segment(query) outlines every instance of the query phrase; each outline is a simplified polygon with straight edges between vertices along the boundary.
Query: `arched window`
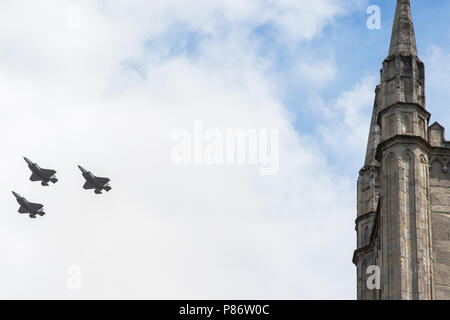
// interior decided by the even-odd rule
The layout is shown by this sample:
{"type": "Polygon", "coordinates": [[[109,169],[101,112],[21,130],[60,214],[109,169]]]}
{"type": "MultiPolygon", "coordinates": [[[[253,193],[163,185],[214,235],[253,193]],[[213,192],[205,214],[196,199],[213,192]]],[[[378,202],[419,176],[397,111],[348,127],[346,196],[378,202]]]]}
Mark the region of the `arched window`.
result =
{"type": "Polygon", "coordinates": [[[386,127],[385,131],[386,137],[389,137],[395,134],[396,134],[397,128],[397,119],[395,114],[392,114],[386,118],[386,127]]]}
{"type": "Polygon", "coordinates": [[[369,227],[367,224],[364,228],[363,233],[363,245],[367,245],[369,241],[369,237],[370,235],[369,231],[369,227]]]}
{"type": "Polygon", "coordinates": [[[413,133],[412,122],[412,113],[402,113],[402,133],[405,134],[411,134],[413,133]]]}

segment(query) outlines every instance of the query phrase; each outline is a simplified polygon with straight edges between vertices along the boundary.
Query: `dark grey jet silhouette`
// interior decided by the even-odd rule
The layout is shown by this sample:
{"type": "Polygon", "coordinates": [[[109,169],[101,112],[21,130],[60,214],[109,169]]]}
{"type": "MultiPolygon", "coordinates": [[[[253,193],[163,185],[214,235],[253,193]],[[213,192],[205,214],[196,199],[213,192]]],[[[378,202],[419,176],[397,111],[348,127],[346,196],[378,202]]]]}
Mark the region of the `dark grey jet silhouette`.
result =
{"type": "Polygon", "coordinates": [[[79,168],[82,172],[82,174],[86,181],[84,185],[83,186],[84,189],[95,189],[94,193],[99,194],[103,193],[100,191],[104,190],[108,192],[112,189],[108,184],[110,180],[109,178],[97,177],[90,172],[86,170],[82,167],[78,165],[79,168]]]}
{"type": "Polygon", "coordinates": [[[36,218],[36,214],[42,216],[46,214],[43,210],[43,205],[41,204],[29,202],[28,200],[16,193],[16,192],[12,191],[13,195],[15,196],[17,201],[20,205],[18,212],[22,214],[29,214],[30,219],[31,218],[36,218]]]}
{"type": "Polygon", "coordinates": [[[27,163],[29,168],[32,172],[32,176],[31,174],[30,179],[32,181],[41,181],[41,185],[44,186],[48,186],[49,181],[50,182],[55,183],[59,180],[55,177],[56,172],[55,170],[47,169],[40,168],[38,165],[25,157],[24,158],[24,159],[27,163]]]}

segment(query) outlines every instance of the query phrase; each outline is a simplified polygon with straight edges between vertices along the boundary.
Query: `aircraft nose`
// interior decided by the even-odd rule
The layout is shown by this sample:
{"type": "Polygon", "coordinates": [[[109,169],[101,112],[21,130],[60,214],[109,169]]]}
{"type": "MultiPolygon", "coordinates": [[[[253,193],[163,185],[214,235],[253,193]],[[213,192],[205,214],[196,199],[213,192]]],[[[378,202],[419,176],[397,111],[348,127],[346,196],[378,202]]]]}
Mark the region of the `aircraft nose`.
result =
{"type": "Polygon", "coordinates": [[[23,157],[25,161],[29,164],[31,164],[31,162],[27,157],[23,157]]]}
{"type": "Polygon", "coordinates": [[[21,197],[16,193],[17,192],[12,191],[13,195],[17,198],[21,197]]]}
{"type": "Polygon", "coordinates": [[[78,165],[78,167],[83,173],[87,171],[82,167],[83,166],[78,165]]]}

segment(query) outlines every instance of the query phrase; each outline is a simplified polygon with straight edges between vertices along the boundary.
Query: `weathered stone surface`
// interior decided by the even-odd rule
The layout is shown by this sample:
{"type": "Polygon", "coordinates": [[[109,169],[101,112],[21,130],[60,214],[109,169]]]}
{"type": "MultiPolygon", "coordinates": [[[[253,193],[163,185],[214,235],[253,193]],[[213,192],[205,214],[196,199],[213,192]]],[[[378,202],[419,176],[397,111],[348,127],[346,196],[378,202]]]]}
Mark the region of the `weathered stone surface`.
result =
{"type": "Polygon", "coordinates": [[[366,152],[365,165],[364,163],[365,168],[375,161],[375,157],[378,144],[379,144],[381,139],[380,132],[380,128],[377,123],[378,115],[379,96],[380,90],[380,86],[377,86],[375,93],[375,98],[372,116],[367,147],[366,152]]]}
{"type": "Polygon", "coordinates": [[[445,142],[444,137],[444,129],[439,123],[435,122],[429,129],[429,143],[434,147],[438,147],[443,146],[445,142]]]}
{"type": "Polygon", "coordinates": [[[417,55],[416,41],[415,36],[409,0],[398,0],[397,5],[396,12],[393,26],[390,47],[389,52],[389,56],[390,56],[404,52],[413,53],[411,54],[417,55]]]}
{"type": "Polygon", "coordinates": [[[438,300],[449,300],[450,294],[450,286],[435,285],[435,299],[438,300]]]}
{"type": "MultiPolygon", "coordinates": [[[[450,287],[450,209],[445,213],[433,213],[432,217],[433,225],[433,240],[434,262],[434,276],[435,284],[444,287],[450,287]]],[[[450,298],[450,295],[445,298],[450,298]]]]}
{"type": "Polygon", "coordinates": [[[450,196],[449,189],[445,188],[444,191],[445,192],[435,192],[431,194],[431,201],[432,205],[450,206],[450,196]]]}

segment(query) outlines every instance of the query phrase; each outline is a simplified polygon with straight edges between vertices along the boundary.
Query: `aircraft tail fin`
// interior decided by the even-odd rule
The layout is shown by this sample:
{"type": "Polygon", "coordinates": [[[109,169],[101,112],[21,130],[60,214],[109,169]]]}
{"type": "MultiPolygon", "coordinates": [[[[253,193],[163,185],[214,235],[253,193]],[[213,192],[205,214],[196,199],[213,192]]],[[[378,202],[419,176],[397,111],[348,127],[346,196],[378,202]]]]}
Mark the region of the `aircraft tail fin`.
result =
{"type": "Polygon", "coordinates": [[[43,186],[49,186],[49,185],[46,181],[42,181],[41,184],[43,186]]]}
{"type": "Polygon", "coordinates": [[[59,180],[55,177],[53,177],[49,180],[53,183],[59,182],[57,181],[59,180]]]}
{"type": "Polygon", "coordinates": [[[107,186],[104,186],[104,189],[108,192],[112,189],[109,185],[105,185],[107,186]]]}
{"type": "Polygon", "coordinates": [[[36,217],[34,214],[30,214],[29,216],[30,218],[35,219],[36,217]]]}
{"type": "Polygon", "coordinates": [[[101,190],[97,189],[96,188],[94,192],[97,194],[102,194],[101,190]]]}

